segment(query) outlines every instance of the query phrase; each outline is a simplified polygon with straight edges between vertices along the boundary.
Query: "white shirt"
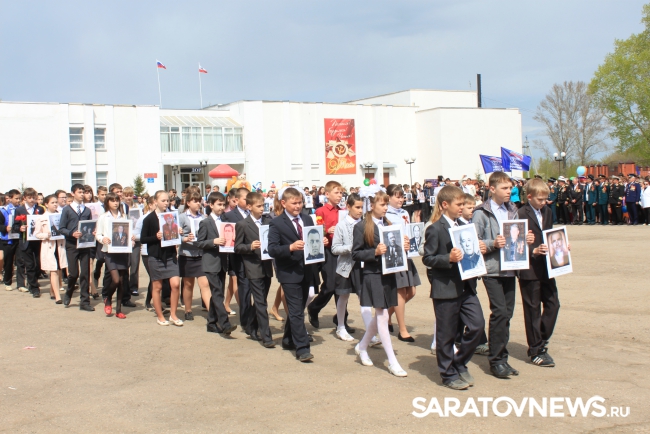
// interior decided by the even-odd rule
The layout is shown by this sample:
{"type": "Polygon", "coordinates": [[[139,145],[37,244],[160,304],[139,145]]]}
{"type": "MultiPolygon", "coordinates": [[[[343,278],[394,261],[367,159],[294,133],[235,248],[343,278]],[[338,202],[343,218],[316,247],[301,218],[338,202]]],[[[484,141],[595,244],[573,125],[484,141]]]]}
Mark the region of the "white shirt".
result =
{"type": "Polygon", "coordinates": [[[346,219],[349,223],[354,224],[358,223],[361,220],[359,219],[354,219],[348,214],[347,216],[346,214],[346,219]]]}
{"type": "Polygon", "coordinates": [[[241,214],[243,218],[245,218],[249,215],[249,211],[247,210],[243,210],[238,206],[236,207],[240,214],[241,214]]]}
{"type": "Polygon", "coordinates": [[[458,227],[459,226],[457,222],[449,218],[449,217],[444,214],[442,216],[444,217],[452,228],[454,227],[458,227]]]}
{"type": "Polygon", "coordinates": [[[377,226],[382,226],[383,228],[384,224],[383,219],[378,219],[374,217],[372,217],[373,221],[377,226]]]}
{"type": "Polygon", "coordinates": [[[33,214],[35,210],[36,205],[32,206],[34,207],[28,208],[26,206],[26,211],[29,215],[33,215],[33,214]]]}
{"type": "Polygon", "coordinates": [[[460,218],[459,216],[459,220],[465,224],[470,224],[471,222],[471,220],[467,220],[461,216],[460,218]]]}
{"type": "Polygon", "coordinates": [[[217,224],[221,222],[221,220],[220,216],[216,215],[215,213],[211,213],[210,215],[217,224]]]}
{"type": "Polygon", "coordinates": [[[258,228],[261,227],[262,223],[261,218],[259,219],[255,219],[251,214],[251,217],[256,224],[257,224],[258,228]]]}
{"type": "Polygon", "coordinates": [[[71,204],[72,209],[79,215],[84,211],[85,207],[83,203],[78,203],[74,201],[71,204]]]}
{"type": "Polygon", "coordinates": [[[493,199],[490,199],[490,207],[496,218],[499,223],[503,221],[508,220],[508,212],[505,203],[500,205],[500,206],[496,204],[493,199]]]}
{"type": "Polygon", "coordinates": [[[543,228],[543,217],[540,210],[535,209],[537,208],[532,207],[534,211],[536,217],[539,223],[540,228],[543,228]]]}
{"type": "Polygon", "coordinates": [[[288,213],[285,208],[285,213],[289,218],[292,222],[296,228],[297,233],[299,230],[297,226],[298,225],[300,225],[300,229],[304,229],[304,224],[301,218],[300,219],[300,215],[296,216],[293,216],[289,213],[288,213]],[[293,220],[297,218],[298,220],[298,222],[297,223],[293,220]]]}

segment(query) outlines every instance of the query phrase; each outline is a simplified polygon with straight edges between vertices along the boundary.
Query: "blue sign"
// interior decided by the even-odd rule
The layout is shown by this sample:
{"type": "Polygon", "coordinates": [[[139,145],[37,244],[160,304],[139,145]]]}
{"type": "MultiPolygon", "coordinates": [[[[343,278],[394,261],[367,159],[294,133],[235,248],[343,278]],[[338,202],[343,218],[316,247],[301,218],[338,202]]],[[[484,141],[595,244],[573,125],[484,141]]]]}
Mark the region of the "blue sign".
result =
{"type": "Polygon", "coordinates": [[[154,183],[154,178],[147,178],[147,183],[154,183]]]}

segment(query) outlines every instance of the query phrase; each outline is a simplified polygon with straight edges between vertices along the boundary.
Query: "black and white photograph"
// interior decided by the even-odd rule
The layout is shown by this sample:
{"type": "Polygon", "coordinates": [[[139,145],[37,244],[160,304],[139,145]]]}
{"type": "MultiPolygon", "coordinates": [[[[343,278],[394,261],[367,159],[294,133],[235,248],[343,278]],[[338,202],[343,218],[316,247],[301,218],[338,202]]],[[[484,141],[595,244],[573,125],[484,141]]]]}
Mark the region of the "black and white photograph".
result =
{"type": "Polygon", "coordinates": [[[178,211],[168,212],[159,214],[159,225],[162,232],[161,247],[164,247],[176,245],[180,245],[182,240],[179,223],[178,211]]]}
{"type": "Polygon", "coordinates": [[[412,193],[404,193],[405,201],[405,205],[411,205],[413,204],[412,193]]]}
{"type": "Polygon", "coordinates": [[[266,202],[265,200],[263,207],[263,214],[269,214],[270,212],[270,208],[271,206],[270,202],[266,202]]]}
{"type": "Polygon", "coordinates": [[[435,206],[436,197],[432,195],[432,196],[429,197],[429,205],[433,207],[434,206],[435,206]]]}
{"type": "MultiPolygon", "coordinates": [[[[198,237],[198,234],[199,228],[201,221],[206,217],[200,216],[202,217],[193,218],[189,218],[190,227],[190,231],[194,236],[195,241],[198,237]]],[[[188,242],[191,244],[194,242],[188,242]]]]}
{"type": "MultiPolygon", "coordinates": [[[[8,234],[8,239],[19,239],[21,235],[20,233],[10,232],[8,234]]],[[[11,227],[13,224],[14,218],[13,214],[10,213],[9,218],[7,225],[9,227],[11,227]]]]}
{"type": "Polygon", "coordinates": [[[132,227],[136,227],[135,226],[138,220],[142,215],[142,210],[139,208],[135,207],[130,209],[128,215],[132,222],[132,227]]]}
{"type": "Polygon", "coordinates": [[[261,250],[261,260],[272,260],[268,252],[268,241],[269,225],[261,225],[259,229],[259,237],[261,245],[260,252],[261,250]]]}
{"type": "Polygon", "coordinates": [[[236,235],[235,228],[235,223],[225,222],[221,222],[219,225],[219,233],[220,237],[225,239],[225,244],[219,247],[219,251],[225,253],[234,253],[235,239],[236,235]]]}
{"type": "Polygon", "coordinates": [[[461,279],[464,280],[487,274],[486,266],[482,255],[480,251],[478,235],[474,224],[468,224],[449,229],[453,247],[462,250],[463,256],[460,262],[458,262],[461,279]]]}
{"type": "Polygon", "coordinates": [[[63,234],[60,233],[60,226],[59,221],[60,223],[61,214],[49,214],[49,222],[51,234],[50,240],[61,240],[65,238],[63,234]]]}
{"type": "Polygon", "coordinates": [[[77,239],[77,249],[90,248],[94,248],[96,245],[96,241],[94,233],[96,228],[96,220],[91,220],[89,221],[80,221],[78,227],[78,231],[82,234],[80,238],[77,239]]]}
{"type": "Polygon", "coordinates": [[[504,236],[506,240],[506,246],[500,249],[500,262],[501,270],[516,270],[529,268],[529,250],[526,241],[526,235],[528,232],[528,220],[505,220],[500,223],[500,234],[504,236]]]}
{"type": "Polygon", "coordinates": [[[317,225],[318,226],[305,227],[303,230],[304,252],[305,264],[311,264],[325,261],[323,239],[323,226],[317,225]]]}
{"type": "Polygon", "coordinates": [[[313,198],[312,196],[308,194],[309,195],[305,195],[304,207],[307,208],[313,208],[313,198]]]}
{"type": "Polygon", "coordinates": [[[404,249],[404,231],[405,225],[391,225],[379,227],[380,231],[380,238],[382,243],[386,245],[387,250],[382,256],[382,264],[383,274],[389,274],[407,270],[408,268],[407,253],[404,249]]]}
{"type": "Polygon", "coordinates": [[[419,249],[424,241],[424,222],[420,222],[418,223],[411,223],[407,225],[407,233],[410,242],[408,256],[410,258],[419,256],[419,249]]]}
{"type": "Polygon", "coordinates": [[[41,215],[27,215],[27,219],[26,238],[29,241],[40,241],[36,236],[36,231],[38,220],[40,220],[44,217],[41,215]]]}
{"type": "Polygon", "coordinates": [[[111,220],[111,242],[108,246],[108,253],[132,253],[131,228],[131,220],[127,219],[111,220]]]}
{"type": "Polygon", "coordinates": [[[567,231],[565,226],[564,226],[543,231],[543,243],[548,246],[548,253],[546,257],[547,266],[549,278],[552,278],[566,274],[572,273],[572,264],[567,231]]]}

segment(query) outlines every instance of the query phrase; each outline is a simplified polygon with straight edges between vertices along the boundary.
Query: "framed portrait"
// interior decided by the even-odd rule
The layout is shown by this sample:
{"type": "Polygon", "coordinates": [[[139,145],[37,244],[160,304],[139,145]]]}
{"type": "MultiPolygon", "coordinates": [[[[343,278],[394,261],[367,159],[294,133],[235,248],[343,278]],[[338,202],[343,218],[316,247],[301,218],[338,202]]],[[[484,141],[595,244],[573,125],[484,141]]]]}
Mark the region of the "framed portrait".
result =
{"type": "Polygon", "coordinates": [[[343,220],[348,215],[348,211],[347,209],[343,209],[338,211],[338,220],[339,222],[343,220]]]}
{"type": "Polygon", "coordinates": [[[479,244],[479,240],[474,223],[470,224],[449,228],[453,248],[458,248],[462,251],[463,255],[462,259],[458,263],[462,281],[465,280],[487,274],[486,267],[483,256],[480,251],[479,244]]]}
{"type": "Polygon", "coordinates": [[[223,253],[234,253],[235,239],[236,235],[235,228],[235,223],[229,222],[221,222],[219,225],[219,235],[221,238],[225,238],[225,245],[219,247],[219,251],[223,253]]]}
{"type": "Polygon", "coordinates": [[[411,223],[407,225],[407,234],[409,238],[410,243],[408,255],[409,258],[415,257],[419,256],[419,247],[423,244],[424,240],[424,221],[419,223],[411,223]]]}
{"type": "Polygon", "coordinates": [[[94,233],[96,228],[96,220],[91,220],[89,221],[80,221],[78,225],[78,231],[82,234],[80,238],[77,239],[77,249],[90,248],[94,248],[96,245],[96,241],[94,233]]]}
{"type": "Polygon", "coordinates": [[[304,254],[305,264],[311,264],[325,261],[323,239],[323,225],[315,225],[317,226],[303,227],[303,240],[305,244],[303,252],[304,254]]]}
{"type": "Polygon", "coordinates": [[[128,215],[130,220],[131,218],[132,222],[132,227],[135,227],[136,224],[139,219],[142,215],[142,211],[140,208],[134,207],[135,208],[131,208],[130,207],[128,215]]]}
{"type": "Polygon", "coordinates": [[[500,234],[506,238],[506,243],[505,247],[500,249],[500,270],[517,270],[529,268],[529,249],[526,243],[526,235],[528,232],[528,220],[505,220],[500,223],[500,234]]]}
{"type": "Polygon", "coordinates": [[[305,194],[305,205],[304,203],[305,208],[313,208],[313,198],[311,195],[307,194],[306,196],[305,194]]]}
{"type": "Polygon", "coordinates": [[[420,191],[417,196],[418,201],[421,202],[425,202],[425,195],[423,191],[420,191]]]}
{"type": "Polygon", "coordinates": [[[170,212],[160,213],[158,217],[160,229],[162,232],[161,247],[180,245],[182,240],[180,231],[178,211],[172,211],[170,212]]]}
{"type": "Polygon", "coordinates": [[[49,220],[51,235],[50,240],[61,240],[65,238],[63,234],[61,234],[60,229],[60,222],[61,214],[49,214],[49,220]]]}
{"type": "Polygon", "coordinates": [[[91,220],[98,220],[99,216],[104,212],[103,207],[100,203],[89,203],[84,205],[91,211],[91,220]]]}
{"type": "MultiPolygon", "coordinates": [[[[194,236],[195,241],[198,237],[198,233],[201,221],[206,217],[202,216],[200,217],[194,218],[190,218],[188,219],[190,224],[190,231],[194,236]]],[[[189,241],[188,244],[193,244],[193,241],[189,241]]]]}
{"type": "Polygon", "coordinates": [[[119,219],[110,221],[111,227],[111,242],[108,246],[108,253],[132,253],[132,243],[131,239],[132,229],[132,223],[130,219],[119,219]]]}
{"type": "Polygon", "coordinates": [[[405,204],[408,205],[412,205],[413,203],[412,193],[404,193],[405,199],[405,204]]]}
{"type": "Polygon", "coordinates": [[[37,231],[37,227],[40,226],[38,221],[44,219],[44,215],[27,215],[26,226],[26,237],[27,241],[41,241],[36,236],[37,231]]]}
{"type": "MultiPolygon", "coordinates": [[[[9,232],[8,235],[8,239],[19,239],[21,235],[20,233],[9,232]]],[[[9,221],[7,222],[7,226],[13,226],[14,219],[14,215],[15,211],[9,215],[9,221]]]]}
{"type": "Polygon", "coordinates": [[[430,206],[434,207],[435,205],[436,200],[436,196],[433,196],[433,195],[429,197],[429,202],[430,206]]]}
{"type": "Polygon", "coordinates": [[[269,214],[270,212],[270,203],[265,201],[263,205],[263,214],[269,214]]]}
{"type": "Polygon", "coordinates": [[[272,260],[268,252],[268,241],[269,225],[261,225],[259,229],[259,237],[261,244],[261,260],[272,260]]]}
{"type": "Polygon", "coordinates": [[[570,252],[568,248],[569,244],[568,236],[566,226],[555,228],[543,231],[543,243],[548,246],[548,253],[546,259],[549,278],[553,278],[562,275],[572,273],[572,264],[570,252]]]}
{"type": "Polygon", "coordinates": [[[383,274],[392,274],[400,271],[404,271],[408,269],[407,254],[403,247],[404,243],[405,229],[405,225],[392,225],[388,226],[383,226],[379,227],[380,231],[380,237],[381,243],[385,244],[388,250],[382,256],[382,266],[383,274]]]}

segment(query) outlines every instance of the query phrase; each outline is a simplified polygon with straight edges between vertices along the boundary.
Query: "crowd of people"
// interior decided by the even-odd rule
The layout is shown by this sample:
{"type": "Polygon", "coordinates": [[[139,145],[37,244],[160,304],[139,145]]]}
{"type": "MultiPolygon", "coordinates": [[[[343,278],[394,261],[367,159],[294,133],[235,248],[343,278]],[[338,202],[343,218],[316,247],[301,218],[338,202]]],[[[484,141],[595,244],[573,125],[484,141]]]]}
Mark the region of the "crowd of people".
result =
{"type": "MultiPolygon", "coordinates": [[[[520,374],[508,361],[509,328],[514,309],[517,278],[522,295],[529,358],[536,366],[555,366],[547,350],[560,307],[554,278],[549,278],[544,259],[549,249],[542,242],[541,232],[557,222],[582,221],[576,207],[565,213],[567,191],[593,199],[589,192],[607,191],[608,203],[613,197],[623,202],[628,191],[637,191],[633,181],[623,188],[613,184],[576,183],[572,190],[562,180],[514,180],[503,172],[494,172],[487,184],[464,177],[456,183],[441,177],[412,185],[371,185],[347,190],[334,180],[319,188],[284,187],[263,192],[236,187],[222,194],[217,187],[205,192],[190,186],[178,197],[175,190],[135,196],[132,188],[117,184],[98,188],[96,196],[89,185],[74,184],[69,192],[60,190],[46,197],[30,188],[0,194],[0,230],[4,289],[12,291],[14,269],[18,291],[41,297],[39,279],[50,278],[50,299],[67,308],[73,304],[75,290],[79,289],[79,309],[94,312],[90,299],[102,299],[105,316],[126,319],[124,307],[136,307],[131,297],[139,295],[139,266],[142,262],[149,277],[145,308],[155,313],[159,326],[179,326],[194,319],[192,304],[194,283],[199,285],[202,306],[208,310],[207,331],[229,337],[237,327],[230,319],[239,315],[239,325],[249,337],[269,349],[276,345],[269,327],[269,316],[285,323],[281,347],[293,351],[300,362],[313,360],[305,319],[318,330],[321,310],[335,298],[336,314],[332,317],[338,339],[351,342],[356,331],[348,324],[347,302],[353,293],[359,297],[365,333],[354,348],[363,366],[373,366],[367,348],[382,345],[388,359],[390,373],[401,378],[407,375],[394,354],[391,333],[407,344],[415,341],[407,329],[406,306],[423,282],[411,258],[402,272],[383,274],[381,257],[396,248],[381,241],[379,227],[426,221],[424,236],[394,241],[406,251],[418,251],[426,268],[435,317],[432,347],[444,385],[454,389],[466,389],[475,383],[466,365],[474,354],[487,355],[493,376],[506,378],[520,374]],[[461,280],[458,264],[467,259],[461,249],[453,248],[448,230],[452,227],[472,223],[476,226],[488,274],[480,277],[487,291],[491,309],[488,332],[477,295],[477,278],[461,280]],[[519,272],[499,270],[499,250],[507,244],[503,235],[498,233],[499,221],[528,218],[529,233],[524,236],[530,252],[530,268],[519,272]],[[143,209],[130,237],[131,253],[110,253],[109,245],[124,241],[112,235],[109,222],[127,217],[132,208],[143,209]],[[324,263],[305,264],[303,231],[317,224],[323,225],[324,263]],[[57,230],[64,239],[53,239],[53,229],[44,224],[36,241],[26,238],[26,216],[61,214],[57,230]],[[174,210],[179,211],[179,224],[172,226],[182,239],[180,246],[162,246],[163,231],[157,215],[174,210]],[[100,204],[103,210],[97,221],[92,248],[78,248],[79,223],[93,219],[89,204],[100,204]],[[235,225],[234,253],[225,253],[226,237],[218,231],[222,221],[235,225]],[[273,260],[263,260],[260,227],[268,224],[268,245],[265,251],[273,260]],[[266,303],[273,275],[281,283],[271,307],[266,303]],[[233,297],[237,299],[238,313],[229,308],[233,297]],[[287,319],[278,314],[283,304],[287,319]],[[177,312],[179,305],[184,311],[182,318],[177,312]],[[339,218],[342,209],[348,213],[339,218]]],[[[647,187],[637,189],[642,199],[647,187]]],[[[610,208],[615,215],[619,201],[610,208]]],[[[598,207],[601,222],[603,209],[598,207]]]]}

